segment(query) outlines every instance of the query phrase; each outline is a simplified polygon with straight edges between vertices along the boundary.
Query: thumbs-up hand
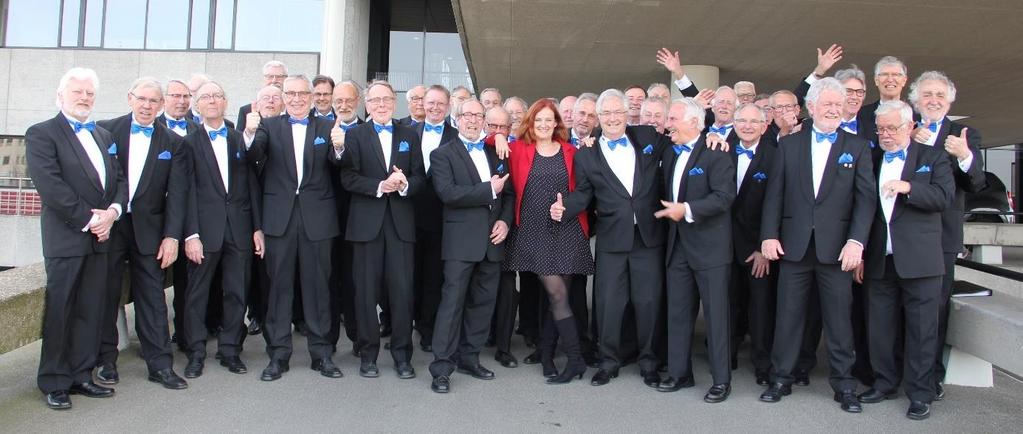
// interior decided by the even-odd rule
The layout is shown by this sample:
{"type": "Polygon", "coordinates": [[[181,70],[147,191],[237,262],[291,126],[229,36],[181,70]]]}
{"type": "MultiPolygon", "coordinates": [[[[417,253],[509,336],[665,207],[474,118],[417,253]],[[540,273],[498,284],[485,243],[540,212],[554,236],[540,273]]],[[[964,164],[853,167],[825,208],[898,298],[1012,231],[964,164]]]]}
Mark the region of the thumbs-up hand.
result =
{"type": "Polygon", "coordinates": [[[330,138],[334,148],[336,152],[341,152],[344,150],[345,134],[344,130],[337,124],[331,130],[330,138]]]}
{"type": "Polygon", "coordinates": [[[959,136],[951,135],[947,135],[944,145],[945,148],[948,153],[954,156],[960,161],[962,161],[969,157],[971,153],[968,146],[967,133],[968,128],[964,127],[959,136]]]}
{"type": "Polygon", "coordinates": [[[261,120],[261,116],[255,108],[257,105],[253,103],[253,111],[252,111],[246,115],[246,123],[245,134],[249,136],[253,136],[260,125],[261,120]]]}
{"type": "Polygon", "coordinates": [[[556,200],[550,207],[550,211],[552,220],[560,222],[562,220],[565,209],[563,202],[563,198],[561,193],[557,193],[556,200]]]}
{"type": "Polygon", "coordinates": [[[494,194],[499,194],[501,193],[510,174],[506,174],[503,176],[495,175],[494,174],[490,180],[494,194]]]}
{"type": "Polygon", "coordinates": [[[927,143],[933,133],[925,126],[917,126],[914,130],[912,134],[913,140],[919,143],[927,143]]]}

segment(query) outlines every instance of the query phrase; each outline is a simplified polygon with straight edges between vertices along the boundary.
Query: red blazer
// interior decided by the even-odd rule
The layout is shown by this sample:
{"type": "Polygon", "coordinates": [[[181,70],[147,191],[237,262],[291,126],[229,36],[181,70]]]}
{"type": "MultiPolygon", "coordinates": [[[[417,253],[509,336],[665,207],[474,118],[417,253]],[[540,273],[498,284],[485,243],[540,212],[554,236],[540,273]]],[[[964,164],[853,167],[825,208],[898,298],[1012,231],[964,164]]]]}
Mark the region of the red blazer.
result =
{"type": "MultiPolygon", "coordinates": [[[[523,194],[536,152],[536,145],[517,140],[510,143],[509,169],[515,193],[515,224],[520,225],[520,213],[523,194]]],[[[565,161],[568,177],[568,189],[570,193],[575,190],[574,157],[577,149],[567,142],[559,141],[565,161]]],[[[589,237],[588,219],[585,211],[577,215],[585,236],[589,237]]],[[[493,144],[492,137],[487,137],[487,144],[493,144]]]]}

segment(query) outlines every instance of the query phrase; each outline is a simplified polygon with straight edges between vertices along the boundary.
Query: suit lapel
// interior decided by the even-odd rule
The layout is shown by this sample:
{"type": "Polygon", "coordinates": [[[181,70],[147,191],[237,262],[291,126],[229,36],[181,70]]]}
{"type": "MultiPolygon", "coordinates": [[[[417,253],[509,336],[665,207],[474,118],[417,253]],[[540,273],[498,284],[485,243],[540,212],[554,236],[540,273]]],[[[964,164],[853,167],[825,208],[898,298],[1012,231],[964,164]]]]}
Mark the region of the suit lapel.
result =
{"type": "MultiPolygon", "coordinates": [[[[601,167],[601,171],[608,180],[611,186],[621,195],[627,198],[631,197],[625,187],[614,172],[604,155],[603,150],[603,145],[599,143],[599,136],[594,144],[592,149],[596,155],[597,160],[601,167]]],[[[633,142],[632,146],[635,147],[635,143],[633,142]]],[[[631,136],[628,140],[632,141],[631,136]]],[[[610,152],[618,152],[613,150],[610,152]]]]}
{"type": "MultiPolygon", "coordinates": [[[[745,193],[747,187],[751,181],[752,175],[753,174],[757,173],[764,158],[763,156],[764,149],[763,140],[756,146],[756,150],[753,158],[748,166],[747,170],[743,175],[743,180],[738,191],[737,196],[745,193]]],[[[731,152],[733,160],[735,161],[736,170],[738,170],[738,156],[735,152],[731,152]]]]}
{"type": "MultiPolygon", "coordinates": [[[[844,151],[845,135],[849,133],[839,129],[837,138],[830,148],[828,158],[824,163],[825,165],[819,190],[816,196],[816,201],[822,200],[826,195],[834,181],[838,167],[837,159],[844,151]]],[[[853,164],[862,164],[865,162],[856,162],[853,164]]]]}
{"type": "Polygon", "coordinates": [[[386,161],[385,162],[381,143],[379,137],[375,129],[375,123],[372,121],[367,121],[365,124],[369,126],[364,128],[366,132],[370,137],[374,155],[376,156],[381,167],[383,167],[386,175],[389,171],[389,168],[386,161]]]}
{"type": "Polygon", "coordinates": [[[162,151],[161,149],[164,144],[163,136],[157,126],[154,123],[148,154],[145,160],[139,180],[139,185],[137,186],[135,196],[142,194],[148,186],[153,175],[154,167],[159,155],[162,151]]]}
{"type": "Polygon", "coordinates": [[[635,165],[633,177],[633,195],[629,196],[635,196],[640,190],[642,186],[641,183],[643,178],[642,175],[644,171],[643,156],[642,147],[648,146],[645,144],[640,144],[633,132],[627,129],[626,134],[633,145],[632,147],[635,154],[635,165]]]}
{"type": "Polygon", "coordinates": [[[385,167],[385,171],[389,173],[392,169],[391,168],[396,165],[395,163],[398,156],[400,139],[398,136],[397,126],[397,122],[391,122],[392,127],[391,142],[390,146],[391,148],[390,160],[385,167]]]}
{"type": "MultiPolygon", "coordinates": [[[[901,175],[899,179],[908,183],[914,175],[919,159],[919,146],[927,146],[917,144],[911,141],[909,146],[906,149],[906,157],[901,175]]],[[[901,213],[903,207],[899,204],[903,201],[896,200],[893,212],[892,221],[901,213]]]]}
{"type": "Polygon", "coordinates": [[[684,201],[688,186],[688,176],[689,172],[694,166],[697,160],[705,147],[704,145],[705,141],[702,135],[693,146],[693,149],[681,174],[681,185],[679,189],[678,197],[680,201],[684,201]]]}
{"type": "MultiPolygon", "coordinates": [[[[69,143],[72,144],[73,151],[79,160],[85,174],[93,183],[94,187],[100,192],[104,192],[103,185],[100,180],[99,175],[92,162],[85,150],[83,145],[71,127],[67,118],[60,114],[58,122],[60,128],[65,134],[69,143]]],[[[107,149],[102,149],[103,143],[95,132],[91,132],[93,137],[101,151],[101,155],[107,152],[107,149]]],[[[104,157],[103,160],[108,173],[112,172],[113,168],[109,157],[104,157]]]]}
{"type": "MultiPolygon", "coordinates": [[[[800,174],[799,178],[804,190],[804,194],[810,203],[815,202],[815,193],[813,188],[812,149],[812,144],[813,138],[809,131],[810,127],[805,125],[804,130],[796,134],[801,134],[805,137],[802,137],[794,143],[799,147],[797,154],[798,154],[800,174]]],[[[783,146],[780,142],[778,146],[783,146]]]]}
{"type": "Polygon", "coordinates": [[[455,150],[458,155],[465,165],[471,177],[478,183],[483,182],[479,175],[474,162],[473,162],[468,150],[465,146],[461,146],[451,145],[456,148],[455,150]]]}
{"type": "Polygon", "coordinates": [[[283,137],[280,139],[286,149],[282,149],[283,154],[286,161],[287,169],[291,176],[291,179],[295,181],[297,187],[297,168],[295,159],[294,146],[295,146],[292,131],[293,127],[287,120],[286,115],[283,115],[278,118],[283,126],[280,130],[283,137]]]}
{"type": "MultiPolygon", "coordinates": [[[[212,143],[209,139],[208,134],[201,134],[199,137],[199,149],[195,150],[200,154],[200,158],[205,161],[207,168],[212,178],[221,182],[213,182],[216,186],[217,191],[226,197],[228,193],[224,187],[224,181],[221,176],[219,166],[212,143]]],[[[231,157],[231,146],[228,145],[228,156],[229,162],[231,157]]],[[[230,173],[232,164],[228,164],[228,171],[230,173]]],[[[228,180],[232,179],[229,173],[228,180]]],[[[230,143],[229,138],[226,142],[230,143]]]]}

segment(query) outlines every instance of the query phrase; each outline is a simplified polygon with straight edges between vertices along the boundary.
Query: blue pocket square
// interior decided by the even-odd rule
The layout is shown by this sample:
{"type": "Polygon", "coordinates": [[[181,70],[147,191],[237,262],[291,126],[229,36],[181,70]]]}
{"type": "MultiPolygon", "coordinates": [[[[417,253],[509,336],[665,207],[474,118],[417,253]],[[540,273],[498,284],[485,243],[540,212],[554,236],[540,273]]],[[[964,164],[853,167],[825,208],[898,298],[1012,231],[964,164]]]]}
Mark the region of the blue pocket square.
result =
{"type": "Polygon", "coordinates": [[[704,170],[702,168],[698,167],[693,167],[688,173],[689,176],[693,176],[702,175],[704,174],[704,170]]]}
{"type": "Polygon", "coordinates": [[[398,152],[409,152],[409,145],[407,141],[401,141],[398,148],[398,152]]]}
{"type": "Polygon", "coordinates": [[[107,149],[108,154],[112,155],[116,155],[117,153],[117,146],[116,142],[112,142],[107,149]]]}
{"type": "Polygon", "coordinates": [[[499,164],[496,169],[498,173],[503,173],[505,169],[505,167],[503,163],[499,163],[499,164]]]}
{"type": "Polygon", "coordinates": [[[316,146],[326,143],[326,141],[321,137],[316,137],[314,140],[313,145],[316,146]]]}
{"type": "Polygon", "coordinates": [[[876,146],[875,142],[871,140],[870,142],[869,140],[869,146],[871,149],[876,148],[876,146]]]}
{"type": "Polygon", "coordinates": [[[237,150],[235,156],[236,160],[240,160],[241,158],[241,154],[240,150],[237,150]]]}
{"type": "Polygon", "coordinates": [[[932,171],[931,170],[930,166],[926,165],[921,165],[916,171],[916,173],[929,173],[932,171]]]}
{"type": "Polygon", "coordinates": [[[169,151],[165,150],[158,155],[158,159],[161,160],[170,160],[172,156],[172,155],[169,151]]]}
{"type": "Polygon", "coordinates": [[[841,154],[838,160],[839,165],[840,164],[852,164],[854,161],[853,156],[848,153],[845,153],[841,154]]]}
{"type": "Polygon", "coordinates": [[[758,172],[753,175],[753,179],[757,181],[757,182],[761,182],[767,179],[767,175],[762,172],[758,172]]]}
{"type": "Polygon", "coordinates": [[[647,155],[652,154],[654,149],[652,145],[653,144],[648,144],[643,148],[642,152],[647,155]]]}

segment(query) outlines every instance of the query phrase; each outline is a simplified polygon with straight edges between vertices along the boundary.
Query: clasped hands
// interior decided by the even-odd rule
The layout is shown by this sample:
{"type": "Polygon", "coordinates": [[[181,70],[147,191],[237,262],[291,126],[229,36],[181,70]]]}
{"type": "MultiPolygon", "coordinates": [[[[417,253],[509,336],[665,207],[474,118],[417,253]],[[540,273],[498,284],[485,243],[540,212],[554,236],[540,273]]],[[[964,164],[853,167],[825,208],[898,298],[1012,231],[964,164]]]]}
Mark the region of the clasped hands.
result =
{"type": "Polygon", "coordinates": [[[392,166],[392,171],[388,177],[380,183],[380,188],[383,193],[388,194],[386,193],[401,192],[406,188],[408,184],[407,180],[401,169],[396,166],[392,166]]]}

